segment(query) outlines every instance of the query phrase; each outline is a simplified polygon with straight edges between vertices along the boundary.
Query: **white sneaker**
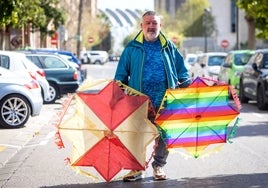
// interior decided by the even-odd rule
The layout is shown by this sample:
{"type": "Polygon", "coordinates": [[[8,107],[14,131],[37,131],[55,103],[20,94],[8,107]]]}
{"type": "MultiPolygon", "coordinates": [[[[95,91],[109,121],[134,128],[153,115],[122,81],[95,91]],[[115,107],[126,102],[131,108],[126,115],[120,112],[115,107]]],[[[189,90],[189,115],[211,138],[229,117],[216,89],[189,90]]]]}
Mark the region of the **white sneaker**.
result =
{"type": "Polygon", "coordinates": [[[131,182],[139,180],[144,178],[144,174],[143,171],[133,170],[130,171],[130,172],[123,177],[123,181],[127,182],[131,182]]]}
{"type": "Polygon", "coordinates": [[[167,179],[166,176],[165,171],[164,173],[163,167],[157,166],[153,166],[153,171],[154,179],[157,180],[166,180],[167,179]]]}

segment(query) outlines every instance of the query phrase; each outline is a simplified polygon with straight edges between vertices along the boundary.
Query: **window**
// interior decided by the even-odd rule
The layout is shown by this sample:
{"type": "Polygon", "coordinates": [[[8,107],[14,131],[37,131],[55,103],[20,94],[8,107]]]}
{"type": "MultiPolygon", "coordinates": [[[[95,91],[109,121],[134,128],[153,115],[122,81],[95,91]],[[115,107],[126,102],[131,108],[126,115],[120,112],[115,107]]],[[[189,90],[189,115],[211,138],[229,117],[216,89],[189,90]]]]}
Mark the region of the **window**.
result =
{"type": "Polygon", "coordinates": [[[235,0],[231,0],[231,21],[230,19],[231,23],[231,32],[234,33],[236,32],[236,16],[237,18],[236,11],[237,7],[236,6],[236,1],[235,0]]]}
{"type": "Polygon", "coordinates": [[[223,62],[225,58],[224,56],[213,56],[209,57],[208,65],[211,66],[220,66],[223,62]]]}
{"type": "Polygon", "coordinates": [[[59,59],[54,57],[44,57],[44,64],[46,68],[67,68],[66,64],[59,59]]]}
{"type": "Polygon", "coordinates": [[[9,69],[10,65],[10,60],[8,56],[2,55],[0,57],[0,66],[4,68],[9,69]]]}
{"type": "Polygon", "coordinates": [[[33,62],[35,65],[42,69],[44,68],[41,63],[39,59],[37,58],[39,57],[33,56],[26,56],[29,60],[33,62]]]}
{"type": "Polygon", "coordinates": [[[267,69],[268,67],[268,54],[264,54],[263,59],[263,67],[267,69]]]}

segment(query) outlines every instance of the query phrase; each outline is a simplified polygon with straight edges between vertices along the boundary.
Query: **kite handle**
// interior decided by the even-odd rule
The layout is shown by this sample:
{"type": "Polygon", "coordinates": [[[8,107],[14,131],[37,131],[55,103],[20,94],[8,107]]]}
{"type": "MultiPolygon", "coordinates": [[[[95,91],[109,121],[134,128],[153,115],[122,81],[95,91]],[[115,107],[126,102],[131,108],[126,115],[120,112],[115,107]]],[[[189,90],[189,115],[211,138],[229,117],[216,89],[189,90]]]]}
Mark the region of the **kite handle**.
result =
{"type": "Polygon", "coordinates": [[[192,81],[192,79],[190,78],[187,79],[181,82],[178,81],[177,84],[178,89],[179,88],[183,88],[188,86],[191,82],[188,81],[192,81]],[[183,85],[186,83],[188,82],[190,82],[186,85],[183,85]],[[181,86],[183,87],[180,87],[181,86]]]}
{"type": "Polygon", "coordinates": [[[234,125],[231,130],[227,137],[227,141],[230,143],[232,143],[234,142],[229,139],[232,139],[236,134],[236,130],[237,130],[240,119],[241,118],[237,118],[234,124],[234,125]]]}

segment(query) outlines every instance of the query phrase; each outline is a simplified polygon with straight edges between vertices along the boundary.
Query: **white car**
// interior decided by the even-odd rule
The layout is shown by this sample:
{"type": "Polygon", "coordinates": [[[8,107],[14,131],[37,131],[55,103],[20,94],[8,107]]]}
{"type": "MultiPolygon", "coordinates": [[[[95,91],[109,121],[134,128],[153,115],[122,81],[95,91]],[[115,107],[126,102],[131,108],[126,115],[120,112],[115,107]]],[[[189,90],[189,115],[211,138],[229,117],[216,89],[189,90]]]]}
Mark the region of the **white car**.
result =
{"type": "Polygon", "coordinates": [[[186,54],[185,58],[185,62],[186,62],[191,65],[193,65],[195,62],[197,58],[197,54],[193,54],[189,53],[190,54],[186,54]]]}
{"type": "Polygon", "coordinates": [[[4,68],[0,67],[0,115],[0,126],[7,128],[18,128],[23,126],[28,120],[30,116],[35,116],[39,115],[43,104],[43,98],[42,100],[41,90],[40,86],[37,81],[32,78],[28,74],[20,75],[14,73],[4,68]]]}
{"type": "Polygon", "coordinates": [[[211,78],[217,80],[220,70],[220,68],[225,59],[227,55],[227,53],[223,52],[209,52],[207,53],[203,53],[200,57],[199,61],[192,66],[190,70],[191,74],[194,79],[198,76],[201,77],[206,77],[211,78]]]}
{"type": "Polygon", "coordinates": [[[81,51],[80,54],[80,59],[83,64],[87,63],[88,64],[100,64],[102,65],[108,62],[109,60],[109,54],[105,51],[96,50],[93,50],[89,51],[81,51]]]}
{"type": "Polygon", "coordinates": [[[47,80],[46,81],[46,76],[44,71],[38,67],[33,63],[22,53],[11,51],[0,51],[0,66],[9,70],[19,75],[24,74],[30,74],[31,77],[37,80],[40,85],[42,90],[42,94],[44,102],[50,98],[49,84],[47,80]]]}

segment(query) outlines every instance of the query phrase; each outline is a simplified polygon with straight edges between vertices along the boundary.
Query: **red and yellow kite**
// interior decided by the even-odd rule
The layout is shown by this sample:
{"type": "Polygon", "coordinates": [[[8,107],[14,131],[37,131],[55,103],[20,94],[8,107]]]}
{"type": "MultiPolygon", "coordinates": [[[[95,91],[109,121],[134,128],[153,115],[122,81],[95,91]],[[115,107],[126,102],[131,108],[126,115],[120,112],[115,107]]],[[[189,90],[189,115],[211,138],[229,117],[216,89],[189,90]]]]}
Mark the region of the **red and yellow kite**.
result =
{"type": "MultiPolygon", "coordinates": [[[[72,144],[72,155],[70,162],[72,166],[79,166],[94,167],[103,178],[108,182],[112,180],[118,172],[124,169],[135,170],[144,170],[147,164],[146,155],[147,146],[158,136],[157,128],[147,119],[150,101],[148,97],[139,93],[134,95],[135,91],[125,86],[114,81],[110,81],[101,90],[90,90],[90,87],[81,89],[74,95],[75,103],[75,113],[70,116],[67,120],[58,124],[57,139],[64,135],[72,144]]],[[[62,141],[57,144],[63,146],[62,141]]]]}

